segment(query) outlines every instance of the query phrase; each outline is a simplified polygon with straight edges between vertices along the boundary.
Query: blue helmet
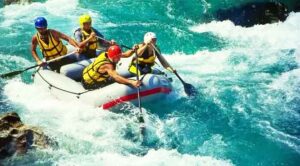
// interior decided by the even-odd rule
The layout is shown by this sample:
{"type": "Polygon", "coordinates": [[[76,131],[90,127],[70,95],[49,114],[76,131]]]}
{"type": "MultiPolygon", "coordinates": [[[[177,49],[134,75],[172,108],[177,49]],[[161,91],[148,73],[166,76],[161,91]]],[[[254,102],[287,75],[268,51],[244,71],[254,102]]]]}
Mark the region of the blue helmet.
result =
{"type": "Polygon", "coordinates": [[[43,17],[37,17],[35,20],[35,27],[38,28],[46,28],[47,26],[47,20],[43,17]]]}

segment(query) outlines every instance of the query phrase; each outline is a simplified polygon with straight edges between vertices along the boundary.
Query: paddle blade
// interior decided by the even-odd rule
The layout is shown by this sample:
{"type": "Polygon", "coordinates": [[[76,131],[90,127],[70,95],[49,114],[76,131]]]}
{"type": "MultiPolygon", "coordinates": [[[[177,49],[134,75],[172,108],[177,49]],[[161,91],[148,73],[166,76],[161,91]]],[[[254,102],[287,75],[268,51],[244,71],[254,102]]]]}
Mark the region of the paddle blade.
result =
{"type": "Polygon", "coordinates": [[[186,83],[184,83],[184,88],[185,92],[188,96],[192,96],[193,97],[197,95],[198,93],[196,89],[193,85],[186,83]]]}
{"type": "Polygon", "coordinates": [[[1,78],[9,78],[19,74],[23,72],[23,70],[18,70],[20,71],[15,71],[8,73],[0,75],[1,78]]]}
{"type": "Polygon", "coordinates": [[[146,127],[145,126],[145,122],[143,116],[139,116],[138,118],[140,125],[141,135],[144,136],[145,135],[145,131],[146,127]]]}
{"type": "Polygon", "coordinates": [[[139,123],[144,123],[145,122],[143,116],[141,116],[143,115],[139,116],[138,121],[139,119],[139,123]]]}

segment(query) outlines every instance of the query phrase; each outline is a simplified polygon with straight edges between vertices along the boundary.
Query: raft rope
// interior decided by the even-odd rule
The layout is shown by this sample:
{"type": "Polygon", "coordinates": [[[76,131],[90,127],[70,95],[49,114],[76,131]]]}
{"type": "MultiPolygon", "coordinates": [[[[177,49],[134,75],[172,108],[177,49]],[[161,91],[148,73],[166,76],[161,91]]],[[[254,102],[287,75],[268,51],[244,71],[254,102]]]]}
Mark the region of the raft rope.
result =
{"type": "MultiPolygon", "coordinates": [[[[58,87],[52,84],[45,79],[39,72],[39,71],[41,67],[41,66],[37,69],[36,73],[38,73],[38,74],[42,79],[44,81],[49,85],[49,89],[54,88],[61,91],[72,94],[77,95],[75,96],[79,99],[82,94],[92,91],[96,90],[98,89],[91,90],[87,90],[83,92],[79,92],[79,93],[66,90],[58,87]]],[[[143,80],[146,75],[147,74],[143,75],[141,79],[140,80],[140,81],[144,81],[143,80]]]]}
{"type": "Polygon", "coordinates": [[[66,90],[58,87],[54,85],[49,82],[39,73],[40,67],[39,67],[36,72],[42,79],[44,81],[49,85],[49,89],[54,88],[61,91],[72,94],[77,95],[75,96],[79,99],[81,94],[88,93],[86,92],[92,91],[94,90],[87,90],[83,92],[79,92],[79,93],[66,90]]]}

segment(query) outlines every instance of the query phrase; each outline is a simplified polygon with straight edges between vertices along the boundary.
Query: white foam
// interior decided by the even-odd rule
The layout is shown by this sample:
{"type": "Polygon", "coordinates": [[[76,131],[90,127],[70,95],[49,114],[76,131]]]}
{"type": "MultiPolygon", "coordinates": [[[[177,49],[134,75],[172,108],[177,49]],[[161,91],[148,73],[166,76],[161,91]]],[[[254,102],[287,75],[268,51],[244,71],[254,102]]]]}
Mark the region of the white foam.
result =
{"type": "Polygon", "coordinates": [[[49,13],[56,16],[64,16],[64,17],[71,14],[72,12],[76,11],[76,9],[79,3],[78,0],[49,0],[44,3],[44,6],[49,13]]]}
{"type": "Polygon", "coordinates": [[[249,28],[245,28],[240,26],[235,26],[232,22],[228,21],[214,21],[207,23],[196,25],[189,28],[192,31],[200,33],[210,32],[216,35],[236,42],[235,45],[244,44],[244,46],[248,45],[260,47],[266,47],[286,49],[291,48],[300,48],[300,40],[298,36],[300,35],[300,13],[291,13],[285,22],[273,23],[275,24],[257,25],[249,28]]]}
{"type": "Polygon", "coordinates": [[[140,165],[148,166],[159,165],[166,165],[187,166],[185,165],[194,166],[198,165],[217,166],[227,166],[234,165],[228,160],[224,160],[216,159],[212,157],[208,156],[200,156],[184,154],[181,154],[174,150],[158,149],[160,150],[150,150],[145,156],[127,155],[122,155],[115,153],[101,153],[85,155],[81,155],[76,157],[68,158],[68,157],[60,159],[57,163],[57,165],[91,165],[89,166],[98,165],[121,165],[125,166],[140,165]]]}
{"type": "MultiPolygon", "coordinates": [[[[231,161],[218,159],[208,156],[181,154],[174,150],[164,150],[166,149],[151,150],[144,156],[139,156],[132,152],[137,153],[143,149],[139,142],[139,126],[134,115],[130,116],[108,112],[85,105],[81,103],[73,102],[66,103],[55,98],[45,90],[40,88],[34,84],[25,84],[19,79],[13,79],[8,82],[4,88],[4,94],[10,100],[22,105],[23,109],[20,115],[23,121],[28,124],[40,126],[51,136],[56,138],[59,143],[59,149],[56,150],[50,149],[46,151],[57,157],[56,164],[61,165],[115,165],[117,161],[123,165],[132,165],[132,163],[147,165],[175,165],[196,165],[200,164],[209,165],[232,165],[231,161]],[[132,133],[129,139],[123,136],[127,133],[132,133]],[[77,149],[75,154],[73,149],[77,149]]],[[[145,112],[144,117],[146,120],[147,130],[151,133],[147,139],[155,139],[159,139],[167,145],[169,140],[165,134],[164,128],[166,124],[170,126],[174,123],[176,123],[176,119],[170,119],[163,123],[155,114],[149,115],[145,112]]]]}
{"type": "Polygon", "coordinates": [[[205,0],[201,0],[202,3],[201,3],[204,9],[203,13],[207,13],[207,11],[211,8],[211,4],[209,3],[205,0]]]}
{"type": "Polygon", "coordinates": [[[0,60],[6,64],[7,63],[12,62],[20,65],[21,66],[28,66],[33,64],[31,63],[27,60],[19,55],[12,55],[0,54],[0,60]]]}
{"type": "MultiPolygon", "coordinates": [[[[247,71],[248,67],[247,64],[241,63],[236,66],[231,66],[233,65],[227,62],[229,62],[229,58],[232,56],[233,52],[232,50],[226,50],[211,52],[210,52],[206,50],[202,51],[198,51],[194,54],[187,54],[180,52],[176,52],[170,55],[168,55],[164,54],[164,56],[173,68],[177,70],[179,74],[180,73],[187,73],[193,77],[187,78],[192,80],[207,74],[215,74],[228,73],[228,72],[233,70],[238,71],[247,71]]],[[[187,76],[189,75],[184,75],[187,76]]]]}
{"type": "Polygon", "coordinates": [[[168,2],[167,6],[166,15],[171,19],[175,19],[175,16],[172,14],[173,10],[173,4],[170,2],[168,2]]]}
{"type": "Polygon", "coordinates": [[[1,68],[0,66],[1,72],[1,74],[12,72],[16,70],[19,70],[24,68],[25,67],[29,67],[33,64],[26,59],[20,56],[16,55],[10,55],[0,54],[1,68]]]}
{"type": "MultiPolygon", "coordinates": [[[[21,105],[23,108],[21,115],[22,119],[25,123],[45,127],[52,136],[62,133],[69,138],[73,138],[74,142],[80,142],[82,141],[92,143],[96,149],[102,147],[108,147],[108,150],[121,150],[124,148],[134,148],[136,145],[129,140],[123,139],[122,135],[126,132],[135,132],[133,135],[139,136],[139,127],[137,122],[135,122],[135,118],[129,119],[129,116],[122,116],[122,114],[117,114],[106,111],[99,108],[95,108],[77,101],[68,101],[70,102],[61,101],[52,96],[48,91],[33,84],[25,84],[19,79],[12,79],[4,86],[4,95],[15,104],[21,105]]],[[[66,145],[73,143],[69,143],[65,142],[66,145]]],[[[134,137],[131,139],[139,139],[134,137]]],[[[93,149],[89,150],[93,152],[93,149]]]]}
{"type": "MultiPolygon", "coordinates": [[[[0,25],[1,27],[5,27],[7,28],[17,23],[24,23],[29,24],[33,22],[34,18],[33,16],[39,15],[45,8],[45,6],[41,3],[36,2],[36,3],[29,4],[25,5],[19,4],[15,4],[6,6],[0,10],[0,12],[4,18],[4,20],[0,25]],[[28,14],[28,11],[31,11],[31,14],[28,14]]],[[[40,14],[43,15],[45,14],[40,14]]]]}
{"type": "MultiPolygon", "coordinates": [[[[284,73],[274,80],[269,86],[271,89],[283,92],[286,102],[290,102],[294,100],[292,99],[296,99],[299,98],[299,93],[300,75],[300,69],[295,69],[284,73]]],[[[295,116],[300,117],[296,110],[291,112],[295,116]]]]}
{"type": "Polygon", "coordinates": [[[78,0],[49,0],[44,3],[36,2],[25,4],[14,4],[3,7],[5,8],[0,9],[1,17],[3,17],[4,21],[0,23],[0,27],[4,27],[7,28],[16,26],[16,24],[22,24],[22,26],[27,25],[25,24],[32,26],[35,18],[39,16],[45,16],[48,21],[48,26],[55,29],[57,25],[55,22],[59,21],[63,21],[66,23],[70,23],[70,26],[66,27],[65,26],[61,27],[65,31],[70,31],[72,28],[72,24],[74,27],[78,27],[78,18],[80,14],[86,13],[90,14],[94,18],[94,22],[97,22],[101,17],[94,11],[78,7],[78,0]],[[27,12],[30,11],[30,14],[27,12]]]}

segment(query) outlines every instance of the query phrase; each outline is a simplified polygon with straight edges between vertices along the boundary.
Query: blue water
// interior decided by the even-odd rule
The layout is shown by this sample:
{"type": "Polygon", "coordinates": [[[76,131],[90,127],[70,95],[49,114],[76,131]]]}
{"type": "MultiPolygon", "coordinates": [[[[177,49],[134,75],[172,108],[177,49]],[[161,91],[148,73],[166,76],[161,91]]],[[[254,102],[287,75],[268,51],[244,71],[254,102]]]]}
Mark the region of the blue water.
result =
{"type": "MultiPolygon", "coordinates": [[[[0,112],[17,111],[25,123],[41,127],[45,133],[58,142],[58,147],[33,150],[26,154],[0,161],[3,165],[247,165],[300,165],[300,72],[299,68],[300,58],[300,13],[291,13],[285,22],[256,26],[249,28],[236,27],[229,21],[219,22],[205,16],[222,7],[234,6],[244,1],[213,1],[197,0],[181,1],[163,0],[141,1],[117,0],[88,1],[68,0],[46,0],[29,4],[0,6],[0,64],[1,74],[36,64],[30,54],[30,41],[35,32],[33,21],[36,16],[44,16],[48,19],[49,27],[71,35],[78,25],[78,16],[83,13],[89,13],[93,18],[93,26],[100,30],[107,38],[129,46],[141,41],[145,32],[150,31],[157,33],[159,45],[165,57],[184,79],[198,89],[199,95],[192,99],[187,97],[179,80],[173,75],[175,92],[166,100],[148,105],[144,105],[147,134],[143,142],[139,137],[139,128],[135,114],[138,109],[128,109],[128,114],[117,114],[93,108],[75,101],[66,102],[58,100],[31,82],[32,70],[12,79],[0,79],[0,112]]],[[[291,7],[294,1],[288,3],[291,7]]]]}

